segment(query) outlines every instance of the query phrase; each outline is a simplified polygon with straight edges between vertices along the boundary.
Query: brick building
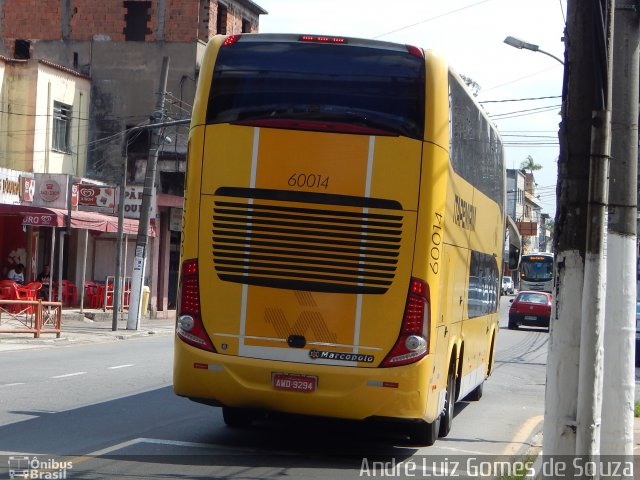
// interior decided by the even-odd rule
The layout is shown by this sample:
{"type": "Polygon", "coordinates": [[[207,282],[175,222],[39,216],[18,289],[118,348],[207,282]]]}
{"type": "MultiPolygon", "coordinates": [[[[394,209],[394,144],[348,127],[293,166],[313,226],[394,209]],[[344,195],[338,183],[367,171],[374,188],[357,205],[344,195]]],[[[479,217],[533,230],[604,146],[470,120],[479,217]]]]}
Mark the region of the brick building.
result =
{"type": "MultiPolygon", "coordinates": [[[[86,175],[111,184],[119,184],[123,172],[122,133],[132,126],[147,123],[155,107],[163,57],[168,57],[170,62],[165,109],[169,119],[189,118],[202,55],[206,41],[217,33],[258,32],[259,16],[268,13],[250,0],[0,0],[0,55],[17,59],[44,59],[92,78],[86,175]]],[[[167,133],[171,143],[162,147],[158,166],[161,192],[156,221],[159,240],[152,245],[148,282],[151,286],[151,307],[165,310],[174,300],[179,238],[177,232],[169,232],[171,209],[181,207],[186,147],[186,128],[167,133]]],[[[149,135],[141,134],[129,147],[127,182],[134,185],[143,183],[150,142],[149,135]]]]}

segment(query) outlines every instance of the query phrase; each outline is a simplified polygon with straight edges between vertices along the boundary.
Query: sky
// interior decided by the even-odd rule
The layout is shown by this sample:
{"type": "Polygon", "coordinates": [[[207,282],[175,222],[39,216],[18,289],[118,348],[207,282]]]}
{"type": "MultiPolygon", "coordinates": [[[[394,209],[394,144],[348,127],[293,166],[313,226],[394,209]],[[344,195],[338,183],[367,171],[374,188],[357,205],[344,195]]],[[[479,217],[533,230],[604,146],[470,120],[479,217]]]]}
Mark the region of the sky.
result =
{"type": "Polygon", "coordinates": [[[558,142],[557,137],[562,89],[563,67],[558,61],[542,53],[516,49],[503,43],[507,36],[518,37],[561,59],[564,55],[563,35],[567,0],[264,0],[252,0],[269,13],[260,17],[259,32],[264,33],[296,33],[338,35],[382,40],[418,46],[444,54],[455,71],[474,80],[481,87],[477,99],[484,107],[502,134],[507,168],[518,168],[529,154],[543,168],[534,173],[543,212],[555,217],[555,188],[557,177],[558,142]]]}

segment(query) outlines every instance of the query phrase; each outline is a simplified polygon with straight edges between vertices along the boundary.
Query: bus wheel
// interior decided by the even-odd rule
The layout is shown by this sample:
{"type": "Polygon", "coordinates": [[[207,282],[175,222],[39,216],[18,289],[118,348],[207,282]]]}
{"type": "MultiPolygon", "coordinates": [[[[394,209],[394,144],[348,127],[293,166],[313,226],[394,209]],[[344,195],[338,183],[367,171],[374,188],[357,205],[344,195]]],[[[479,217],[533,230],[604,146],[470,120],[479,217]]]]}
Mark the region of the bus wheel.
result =
{"type": "Polygon", "coordinates": [[[446,395],[444,410],[440,418],[439,436],[443,437],[447,436],[451,428],[453,417],[455,401],[455,380],[454,367],[450,366],[449,372],[447,380],[446,395]]]}
{"type": "Polygon", "coordinates": [[[410,437],[411,441],[419,445],[432,446],[438,438],[438,434],[440,422],[440,417],[431,423],[425,422],[421,422],[411,425],[410,437]]]}
{"type": "Polygon", "coordinates": [[[228,407],[223,407],[223,418],[224,422],[227,426],[232,428],[245,427],[251,425],[255,417],[255,414],[249,410],[242,409],[238,408],[228,407]]]}

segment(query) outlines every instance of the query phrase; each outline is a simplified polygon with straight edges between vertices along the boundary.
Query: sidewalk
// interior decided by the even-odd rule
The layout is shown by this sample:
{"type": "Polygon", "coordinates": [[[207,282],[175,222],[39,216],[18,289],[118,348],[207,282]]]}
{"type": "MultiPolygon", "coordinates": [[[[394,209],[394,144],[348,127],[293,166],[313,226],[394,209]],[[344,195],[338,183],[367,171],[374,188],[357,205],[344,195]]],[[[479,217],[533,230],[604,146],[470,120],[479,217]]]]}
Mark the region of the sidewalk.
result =
{"type": "Polygon", "coordinates": [[[148,315],[141,316],[139,330],[127,330],[126,312],[123,319],[119,319],[116,332],[112,330],[113,312],[91,309],[85,309],[81,312],[79,308],[63,309],[62,316],[60,338],[56,338],[56,333],[42,333],[40,338],[34,338],[33,334],[25,333],[0,333],[0,352],[6,351],[68,345],[72,344],[91,343],[124,340],[131,338],[153,335],[173,335],[175,326],[175,310],[170,310],[166,312],[158,312],[158,318],[152,318],[148,315]]]}

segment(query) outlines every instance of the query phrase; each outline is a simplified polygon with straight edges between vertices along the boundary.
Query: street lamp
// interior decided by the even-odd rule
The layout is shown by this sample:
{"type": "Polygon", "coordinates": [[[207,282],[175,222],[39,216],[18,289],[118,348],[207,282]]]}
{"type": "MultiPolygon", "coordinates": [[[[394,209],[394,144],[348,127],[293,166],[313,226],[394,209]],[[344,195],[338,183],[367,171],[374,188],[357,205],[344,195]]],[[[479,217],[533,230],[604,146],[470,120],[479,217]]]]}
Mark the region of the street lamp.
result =
{"type": "Polygon", "coordinates": [[[526,42],[522,40],[512,36],[508,36],[504,39],[504,43],[505,43],[515,48],[529,50],[535,52],[539,52],[544,54],[554,59],[564,66],[564,63],[561,59],[539,48],[539,46],[531,43],[526,42]]]}

